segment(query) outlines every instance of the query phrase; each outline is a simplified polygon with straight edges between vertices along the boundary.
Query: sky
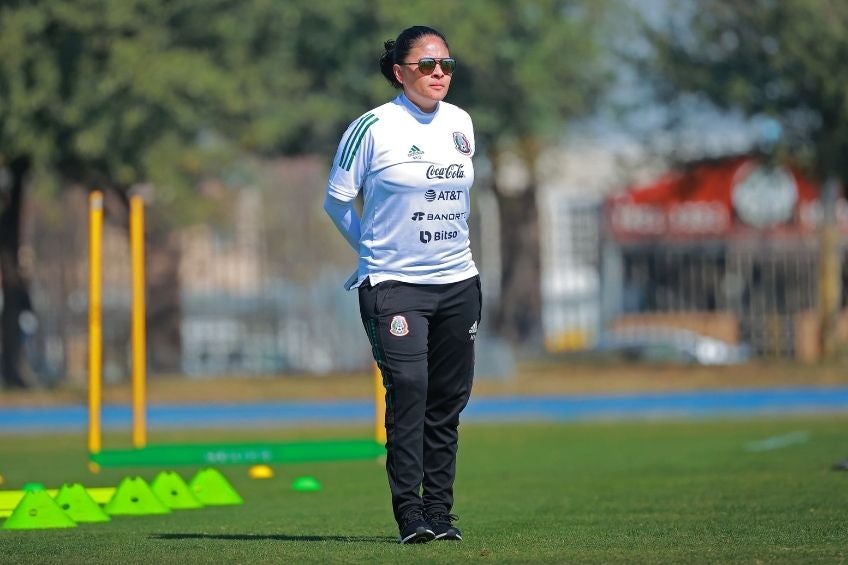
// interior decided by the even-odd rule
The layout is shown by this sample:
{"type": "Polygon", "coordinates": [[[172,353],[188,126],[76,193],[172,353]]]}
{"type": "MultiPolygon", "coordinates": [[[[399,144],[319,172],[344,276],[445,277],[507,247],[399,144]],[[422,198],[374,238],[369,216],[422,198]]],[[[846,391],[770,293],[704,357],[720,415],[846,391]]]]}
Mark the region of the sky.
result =
{"type": "MultiPolygon", "coordinates": [[[[719,156],[747,151],[756,143],[764,127],[762,120],[752,120],[739,113],[720,111],[707,102],[693,96],[686,99],[676,108],[665,107],[655,99],[650,85],[639,76],[631,66],[615,65],[615,83],[606,102],[596,114],[571,126],[568,136],[568,141],[591,139],[593,143],[604,145],[616,151],[630,151],[635,146],[653,153],[675,152],[696,158],[719,156]],[[672,117],[680,118],[679,127],[669,132],[666,125],[672,117]]],[[[694,6],[689,0],[622,0],[626,6],[637,12],[653,25],[662,26],[670,18],[685,19],[687,6],[694,6]]],[[[624,29],[631,32],[609,37],[614,49],[638,54],[646,53],[649,48],[646,42],[637,35],[634,28],[625,24],[624,29]]]]}

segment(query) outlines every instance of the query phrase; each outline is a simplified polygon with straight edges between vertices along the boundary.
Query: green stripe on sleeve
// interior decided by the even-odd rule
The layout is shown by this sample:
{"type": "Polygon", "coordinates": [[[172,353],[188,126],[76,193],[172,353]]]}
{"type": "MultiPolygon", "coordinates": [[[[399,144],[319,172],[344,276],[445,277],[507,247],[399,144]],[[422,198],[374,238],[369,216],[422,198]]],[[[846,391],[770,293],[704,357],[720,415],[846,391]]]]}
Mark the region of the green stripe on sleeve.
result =
{"type": "Polygon", "coordinates": [[[353,140],[347,155],[343,156],[341,164],[344,169],[349,171],[355,156],[367,130],[375,123],[379,120],[377,117],[372,114],[362,121],[357,129],[352,136],[353,140]]]}
{"type": "Polygon", "coordinates": [[[369,119],[373,117],[373,113],[368,113],[358,120],[346,142],[340,157],[338,165],[341,166],[346,162],[349,153],[352,149],[352,145],[353,141],[369,119]]]}

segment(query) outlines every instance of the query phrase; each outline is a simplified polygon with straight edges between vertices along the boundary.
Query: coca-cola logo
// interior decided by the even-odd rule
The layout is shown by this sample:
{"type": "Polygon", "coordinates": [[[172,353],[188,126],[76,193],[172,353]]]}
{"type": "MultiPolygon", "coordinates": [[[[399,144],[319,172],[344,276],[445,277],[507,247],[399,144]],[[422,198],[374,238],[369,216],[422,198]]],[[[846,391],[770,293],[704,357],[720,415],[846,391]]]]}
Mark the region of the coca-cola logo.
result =
{"type": "Polygon", "coordinates": [[[457,179],[464,178],[464,165],[460,164],[451,164],[446,167],[439,167],[432,165],[429,166],[426,172],[426,179],[457,179]]]}

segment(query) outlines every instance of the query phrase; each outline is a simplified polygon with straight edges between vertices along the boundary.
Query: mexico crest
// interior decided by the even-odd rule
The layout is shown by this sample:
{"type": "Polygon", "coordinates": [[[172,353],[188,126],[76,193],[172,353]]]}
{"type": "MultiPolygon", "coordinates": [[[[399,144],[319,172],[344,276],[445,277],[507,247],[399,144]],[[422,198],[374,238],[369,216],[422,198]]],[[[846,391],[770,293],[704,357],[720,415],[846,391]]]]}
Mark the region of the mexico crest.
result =
{"type": "Polygon", "coordinates": [[[456,149],[462,154],[467,156],[471,154],[471,148],[470,143],[466,137],[462,132],[453,132],[453,139],[456,149]]]}
{"type": "Polygon", "coordinates": [[[409,332],[408,324],[404,316],[398,315],[394,316],[391,322],[389,332],[393,335],[400,337],[407,335],[409,332]]]}

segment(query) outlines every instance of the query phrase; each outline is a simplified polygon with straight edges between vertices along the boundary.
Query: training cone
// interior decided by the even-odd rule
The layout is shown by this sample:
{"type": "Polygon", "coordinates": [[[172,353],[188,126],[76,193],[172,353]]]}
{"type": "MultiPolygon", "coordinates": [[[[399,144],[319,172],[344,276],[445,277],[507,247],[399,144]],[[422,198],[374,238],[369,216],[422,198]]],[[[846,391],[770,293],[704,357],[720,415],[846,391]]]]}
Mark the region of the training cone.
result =
{"type": "Polygon", "coordinates": [[[302,476],[294,480],[292,484],[292,489],[296,491],[303,492],[312,492],[317,491],[321,489],[321,485],[317,480],[312,477],[306,476],[302,476]]]}
{"type": "Polygon", "coordinates": [[[33,529],[66,528],[77,527],[76,522],[68,516],[45,490],[27,492],[9,517],[4,522],[2,528],[13,530],[33,529]]]}
{"type": "Polygon", "coordinates": [[[125,477],[118,486],[113,496],[104,509],[108,515],[143,515],[166,514],[172,511],[156,495],[147,483],[139,476],[125,477]]]}
{"type": "Polygon", "coordinates": [[[189,485],[191,490],[200,501],[206,505],[236,505],[243,504],[243,500],[227,480],[220,472],[213,468],[206,468],[201,470],[194,476],[189,485]]]}
{"type": "Polygon", "coordinates": [[[248,473],[249,477],[253,479],[269,479],[274,477],[274,473],[271,467],[267,465],[261,464],[259,465],[254,465],[249,468],[248,473]]]}
{"type": "Polygon", "coordinates": [[[179,474],[173,471],[161,471],[154,479],[151,484],[151,488],[158,498],[167,506],[172,509],[191,509],[202,508],[204,505],[192,492],[189,487],[179,474]]]}
{"type": "Polygon", "coordinates": [[[81,484],[77,483],[69,483],[63,485],[55,497],[55,501],[63,511],[75,521],[88,523],[107,522],[112,520],[95,501],[81,484]]]}

